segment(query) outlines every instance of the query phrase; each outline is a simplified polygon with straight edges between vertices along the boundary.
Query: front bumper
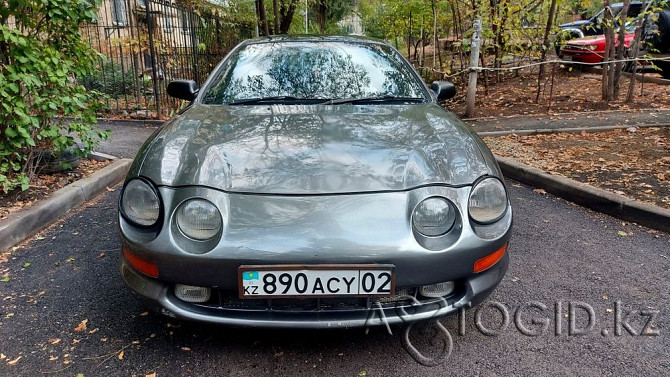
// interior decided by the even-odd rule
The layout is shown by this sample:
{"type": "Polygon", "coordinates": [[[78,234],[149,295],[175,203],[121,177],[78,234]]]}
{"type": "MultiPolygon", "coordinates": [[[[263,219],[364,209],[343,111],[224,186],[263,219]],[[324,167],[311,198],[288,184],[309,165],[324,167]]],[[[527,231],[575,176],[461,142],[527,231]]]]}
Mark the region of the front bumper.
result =
{"type": "Polygon", "coordinates": [[[577,50],[569,49],[564,49],[561,53],[561,59],[565,60],[569,60],[580,63],[597,64],[603,62],[603,52],[599,51],[594,51],[581,49],[577,50]]]}
{"type": "Polygon", "coordinates": [[[458,289],[443,299],[425,299],[421,301],[407,301],[391,303],[382,303],[378,301],[368,300],[363,306],[333,309],[320,305],[310,308],[300,303],[306,300],[294,300],[298,305],[288,307],[274,306],[270,300],[259,300],[268,304],[257,308],[242,308],[238,305],[230,305],[222,299],[216,304],[208,306],[184,302],[175,297],[172,285],[150,278],[135,271],[124,259],[121,264],[121,270],[124,281],[136,294],[154,304],[165,314],[184,319],[223,325],[253,327],[292,328],[322,328],[361,327],[397,324],[445,316],[462,308],[477,305],[489,296],[502,279],[508,267],[509,257],[507,252],[504,257],[490,269],[457,282],[458,289]]]}

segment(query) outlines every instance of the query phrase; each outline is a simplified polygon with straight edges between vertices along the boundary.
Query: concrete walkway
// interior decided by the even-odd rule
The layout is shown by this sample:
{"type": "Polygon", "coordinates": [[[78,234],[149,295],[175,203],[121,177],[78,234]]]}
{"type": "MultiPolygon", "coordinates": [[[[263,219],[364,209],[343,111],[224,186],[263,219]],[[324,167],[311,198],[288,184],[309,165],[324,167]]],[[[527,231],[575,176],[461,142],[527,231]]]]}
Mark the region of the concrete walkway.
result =
{"type": "Polygon", "coordinates": [[[631,126],[670,125],[670,110],[653,110],[597,111],[574,113],[560,113],[549,115],[529,115],[464,119],[477,133],[525,130],[559,130],[575,128],[629,127],[631,126]]]}

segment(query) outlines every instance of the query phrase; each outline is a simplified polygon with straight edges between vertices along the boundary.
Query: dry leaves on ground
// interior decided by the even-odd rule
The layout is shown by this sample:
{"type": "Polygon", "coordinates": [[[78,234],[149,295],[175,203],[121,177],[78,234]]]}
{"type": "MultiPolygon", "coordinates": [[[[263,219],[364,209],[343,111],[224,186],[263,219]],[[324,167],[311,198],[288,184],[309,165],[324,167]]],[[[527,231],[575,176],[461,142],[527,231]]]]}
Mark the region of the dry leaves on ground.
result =
{"type": "Polygon", "coordinates": [[[670,127],[650,127],[631,130],[619,130],[595,133],[562,133],[526,136],[513,135],[502,137],[488,137],[484,139],[494,153],[506,157],[510,157],[532,166],[556,175],[560,175],[638,200],[666,208],[670,208],[670,127]]]}

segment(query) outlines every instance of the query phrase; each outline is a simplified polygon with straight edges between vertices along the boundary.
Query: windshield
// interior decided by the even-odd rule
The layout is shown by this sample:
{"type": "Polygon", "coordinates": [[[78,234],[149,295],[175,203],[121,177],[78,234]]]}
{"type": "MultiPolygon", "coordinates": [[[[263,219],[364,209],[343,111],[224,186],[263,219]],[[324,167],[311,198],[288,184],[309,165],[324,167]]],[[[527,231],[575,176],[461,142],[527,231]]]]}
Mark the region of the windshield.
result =
{"type": "Polygon", "coordinates": [[[426,100],[422,84],[412,73],[411,69],[397,52],[385,45],[368,43],[326,42],[303,41],[295,42],[288,41],[251,44],[236,51],[216,75],[203,98],[205,104],[247,103],[255,99],[272,99],[277,101],[324,100],[360,100],[368,98],[379,98],[390,99],[394,97],[426,100]]]}

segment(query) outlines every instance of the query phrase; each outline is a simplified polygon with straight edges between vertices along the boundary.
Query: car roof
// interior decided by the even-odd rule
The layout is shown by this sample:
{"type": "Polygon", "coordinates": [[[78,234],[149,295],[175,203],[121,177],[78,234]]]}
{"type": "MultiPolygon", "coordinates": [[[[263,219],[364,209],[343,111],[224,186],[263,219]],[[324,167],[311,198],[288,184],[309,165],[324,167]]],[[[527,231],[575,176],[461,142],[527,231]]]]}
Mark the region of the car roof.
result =
{"type": "Polygon", "coordinates": [[[263,43],[280,42],[335,42],[381,44],[388,45],[388,43],[382,40],[377,39],[364,36],[352,35],[273,35],[271,36],[265,36],[247,40],[241,43],[243,45],[259,44],[263,43]]]}

